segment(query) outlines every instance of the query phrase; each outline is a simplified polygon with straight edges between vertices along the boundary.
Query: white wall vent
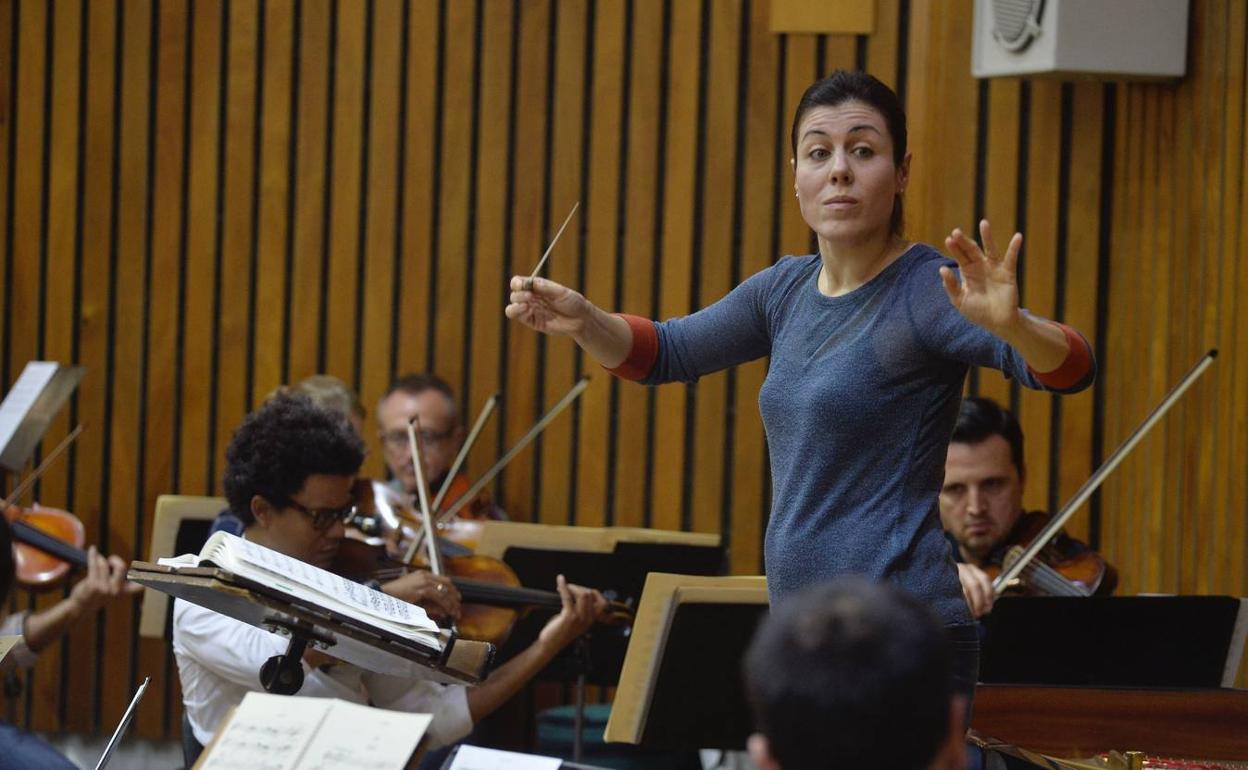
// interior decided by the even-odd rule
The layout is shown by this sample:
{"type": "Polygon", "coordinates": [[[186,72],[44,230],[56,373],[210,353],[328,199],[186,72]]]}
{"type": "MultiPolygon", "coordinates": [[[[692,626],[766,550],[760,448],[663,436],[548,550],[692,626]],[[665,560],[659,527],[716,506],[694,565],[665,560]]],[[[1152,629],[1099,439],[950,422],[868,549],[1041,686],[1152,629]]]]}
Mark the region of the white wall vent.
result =
{"type": "Polygon", "coordinates": [[[975,0],[972,66],[972,74],[978,78],[1029,75],[1084,76],[1111,78],[1177,78],[1185,75],[1188,28],[1189,0],[975,0]]]}

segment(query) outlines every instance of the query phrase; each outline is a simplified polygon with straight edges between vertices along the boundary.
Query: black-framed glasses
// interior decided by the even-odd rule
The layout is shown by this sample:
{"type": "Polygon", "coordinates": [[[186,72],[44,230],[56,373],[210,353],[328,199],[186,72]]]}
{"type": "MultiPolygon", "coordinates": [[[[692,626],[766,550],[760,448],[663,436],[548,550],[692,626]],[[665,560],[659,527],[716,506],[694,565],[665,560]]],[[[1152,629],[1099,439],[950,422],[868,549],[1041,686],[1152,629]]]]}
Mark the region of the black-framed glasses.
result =
{"type": "Polygon", "coordinates": [[[309,508],[292,499],[287,499],[287,506],[296,509],[310,518],[313,528],[319,531],[326,531],[337,522],[346,522],[355,516],[357,512],[357,506],[353,503],[338,508],[309,508]]]}
{"type": "MultiPolygon", "coordinates": [[[[408,447],[409,440],[407,431],[401,429],[386,432],[381,434],[382,444],[389,448],[398,449],[404,449],[408,447]]],[[[435,445],[447,440],[454,434],[456,427],[452,426],[444,431],[438,432],[426,429],[417,431],[418,438],[423,445],[435,445]]]]}

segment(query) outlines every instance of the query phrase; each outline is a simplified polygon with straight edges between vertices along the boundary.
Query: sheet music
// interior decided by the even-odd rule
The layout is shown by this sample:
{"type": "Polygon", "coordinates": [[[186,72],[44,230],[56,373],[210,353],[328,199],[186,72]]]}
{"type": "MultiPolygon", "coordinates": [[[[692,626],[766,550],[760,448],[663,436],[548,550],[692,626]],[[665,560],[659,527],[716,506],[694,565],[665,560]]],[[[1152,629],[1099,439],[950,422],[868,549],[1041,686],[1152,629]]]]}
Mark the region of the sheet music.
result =
{"type": "Polygon", "coordinates": [[[202,770],[404,770],[432,719],[432,715],[398,712],[373,708],[336,699],[276,695],[250,691],[235,711],[220,737],[208,749],[202,770]]]}
{"type": "Polygon", "coordinates": [[[259,546],[239,537],[237,542],[231,542],[231,547],[247,562],[273,573],[276,577],[288,576],[302,585],[313,588],[327,595],[354,606],[366,609],[380,616],[395,622],[429,629],[436,632],[437,628],[418,607],[303,561],[289,557],[274,550],[259,546]]]}
{"type": "Polygon", "coordinates": [[[306,750],[304,762],[298,766],[300,770],[403,770],[411,757],[432,720],[432,715],[400,712],[368,707],[344,701],[335,701],[331,713],[306,750]]]}
{"type": "Polygon", "coordinates": [[[560,759],[484,748],[466,745],[460,745],[450,770],[558,770],[563,763],[560,759]]]}
{"type": "Polygon", "coordinates": [[[58,370],[58,364],[54,362],[32,361],[27,364],[22,373],[9,391],[0,405],[0,448],[6,447],[14,435],[17,429],[40,395],[58,370]]]}
{"type": "Polygon", "coordinates": [[[2,661],[17,643],[22,640],[22,636],[18,635],[13,636],[0,636],[0,661],[2,661]]]}
{"type": "MultiPolygon", "coordinates": [[[[344,613],[372,623],[389,622],[396,632],[411,636],[411,632],[425,632],[436,637],[440,629],[421,608],[307,563],[224,532],[213,533],[198,556],[189,555],[158,559],[158,565],[181,568],[209,561],[243,576],[259,580],[287,593],[325,604],[331,599],[339,605],[333,609],[345,609],[344,613]],[[326,600],[316,600],[318,594],[326,600]]],[[[436,641],[417,637],[417,641],[436,647],[436,641]]]]}
{"type": "Polygon", "coordinates": [[[332,699],[302,698],[255,692],[249,692],[235,711],[225,730],[211,746],[201,770],[294,770],[306,746],[334,703],[332,699]]]}

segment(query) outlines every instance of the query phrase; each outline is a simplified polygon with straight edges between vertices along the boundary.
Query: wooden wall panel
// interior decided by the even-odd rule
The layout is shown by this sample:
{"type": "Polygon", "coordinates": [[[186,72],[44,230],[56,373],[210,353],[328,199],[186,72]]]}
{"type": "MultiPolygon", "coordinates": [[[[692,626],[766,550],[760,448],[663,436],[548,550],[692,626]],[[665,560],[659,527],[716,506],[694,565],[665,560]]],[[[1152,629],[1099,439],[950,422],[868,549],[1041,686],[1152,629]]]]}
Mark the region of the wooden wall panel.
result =
{"type": "MultiPolygon", "coordinates": [[[[624,0],[607,0],[594,4],[594,37],[589,132],[585,146],[592,161],[586,164],[587,183],[582,244],[584,293],[596,301],[613,300],[618,282],[617,261],[621,255],[618,233],[623,199],[621,195],[627,148],[623,119],[628,94],[624,90],[626,80],[628,21],[628,3],[624,0]]],[[[593,378],[581,400],[576,457],[578,522],[592,527],[606,524],[611,511],[611,482],[615,477],[612,467],[618,416],[612,408],[618,397],[618,383],[586,361],[580,367],[593,378]]]]}
{"type": "MultiPolygon", "coordinates": [[[[480,473],[583,373],[594,377],[587,393],[495,482],[497,499],[518,520],[721,530],[736,574],[760,571],[770,488],[764,432],[756,407],[766,361],[656,391],[613,380],[562,339],[543,339],[501,319],[508,276],[530,271],[574,201],[582,204],[546,270],[604,307],[650,316],[681,315],[708,304],[782,254],[809,252],[813,241],[793,200],[788,126],[800,93],[829,68],[864,65],[902,93],[911,122],[912,178],[906,201],[909,237],[940,245],[949,230],[989,217],[1002,244],[1015,228],[1025,231],[1023,302],[1080,327],[1100,353],[1101,379],[1092,391],[1063,399],[1022,391],[993,372],[974,372],[967,389],[1015,405],[1028,434],[1028,506],[1062,503],[1208,347],[1222,350],[1213,369],[1070,525],[1119,566],[1123,591],[1248,592],[1248,310],[1243,245],[1248,10],[1223,0],[1193,2],[1188,76],[1174,84],[970,78],[970,1],[880,0],[875,32],[857,37],[770,34],[767,0],[476,0],[135,0],[0,0],[0,292],[0,374],[8,386],[28,359],[42,356],[84,364],[89,373],[49,441],[81,421],[88,430],[67,460],[39,485],[39,498],[80,512],[93,542],[127,556],[146,554],[153,500],[161,492],[219,493],[224,447],[241,417],[277,384],[326,370],[358,386],[369,411],[396,374],[433,368],[453,383],[469,420],[496,389],[503,407],[468,464],[480,473]]],[[[145,702],[136,726],[144,737],[177,731],[179,692],[168,649],[134,637],[134,604],[121,601],[45,655],[9,715],[43,730],[108,728],[137,678],[153,674],[161,694],[145,702]]],[[[11,605],[45,607],[59,597],[19,597],[11,605]]],[[[365,470],[383,472],[375,450],[365,470]]]]}
{"type": "MultiPolygon", "coordinates": [[[[588,3],[570,0],[554,5],[552,65],[553,69],[549,107],[548,127],[550,184],[546,194],[543,236],[538,254],[543,254],[575,203],[583,201],[584,130],[588,3]]],[[[554,524],[574,523],[572,482],[576,477],[567,466],[573,455],[574,420],[579,411],[575,405],[549,426],[534,446],[538,464],[538,488],[540,495],[533,519],[554,524]]],[[[543,374],[538,387],[543,411],[560,399],[577,380],[579,359],[573,345],[547,344],[538,357],[543,374]]],[[[543,270],[543,275],[566,285],[583,285],[579,267],[583,262],[582,239],[576,236],[583,229],[584,213],[579,212],[565,230],[543,270]]],[[[521,256],[516,267],[527,275],[531,270],[521,256]]]]}

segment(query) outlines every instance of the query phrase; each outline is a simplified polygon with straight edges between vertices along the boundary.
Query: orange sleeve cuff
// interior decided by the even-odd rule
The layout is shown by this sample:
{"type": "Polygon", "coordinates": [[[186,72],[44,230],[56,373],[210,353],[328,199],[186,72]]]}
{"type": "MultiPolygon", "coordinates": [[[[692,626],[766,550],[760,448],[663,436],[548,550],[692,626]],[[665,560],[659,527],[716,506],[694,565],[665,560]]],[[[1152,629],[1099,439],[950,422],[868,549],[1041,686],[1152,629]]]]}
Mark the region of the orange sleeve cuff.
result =
{"type": "Polygon", "coordinates": [[[1068,343],[1069,351],[1065,359],[1057,369],[1044,373],[1037,372],[1029,366],[1030,373],[1043,385],[1050,390],[1063,391],[1070,390],[1083,383],[1092,372],[1092,355],[1090,347],[1082,335],[1069,326],[1056,322],[1051,322],[1061,329],[1068,343]]]}
{"type": "Polygon", "coordinates": [[[613,375],[627,380],[640,381],[649,375],[657,360],[659,347],[657,332],[652,321],[638,316],[620,313],[618,316],[627,322],[632,333],[632,345],[626,359],[619,366],[607,370],[613,375]]]}

